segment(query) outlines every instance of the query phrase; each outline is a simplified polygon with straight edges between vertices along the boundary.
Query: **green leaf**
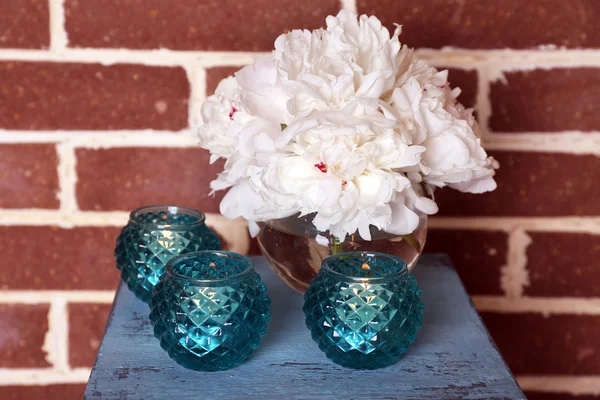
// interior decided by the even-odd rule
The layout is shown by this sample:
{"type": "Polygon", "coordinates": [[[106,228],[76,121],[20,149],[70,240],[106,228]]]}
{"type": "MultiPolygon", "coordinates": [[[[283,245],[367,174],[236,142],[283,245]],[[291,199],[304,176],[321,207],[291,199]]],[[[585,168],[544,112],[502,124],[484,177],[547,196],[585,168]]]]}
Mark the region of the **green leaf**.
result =
{"type": "Polygon", "coordinates": [[[412,247],[419,252],[421,252],[421,247],[419,243],[413,235],[414,234],[410,234],[406,235],[402,235],[401,237],[412,247]]]}

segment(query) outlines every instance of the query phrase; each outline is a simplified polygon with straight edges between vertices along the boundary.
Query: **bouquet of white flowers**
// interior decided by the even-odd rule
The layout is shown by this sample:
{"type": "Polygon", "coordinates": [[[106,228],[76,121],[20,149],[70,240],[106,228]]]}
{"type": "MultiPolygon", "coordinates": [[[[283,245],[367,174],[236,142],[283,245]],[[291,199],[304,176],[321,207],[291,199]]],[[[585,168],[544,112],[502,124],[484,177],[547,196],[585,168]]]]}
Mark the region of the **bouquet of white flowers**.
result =
{"type": "Polygon", "coordinates": [[[495,189],[494,173],[499,164],[485,153],[479,138],[479,127],[470,110],[455,101],[461,89],[448,87],[447,71],[440,71],[413,57],[413,50],[399,43],[400,27],[391,35],[377,18],[342,10],[337,16],[328,16],[326,29],[292,31],[277,38],[274,51],[221,82],[213,95],[208,98],[201,109],[205,125],[199,128],[200,145],[211,152],[211,163],[220,158],[226,159],[224,170],[210,185],[214,191],[230,188],[220,204],[220,212],[228,218],[242,217],[248,220],[253,234],[257,232],[256,222],[282,218],[297,214],[314,214],[313,223],[318,230],[342,239],[357,232],[365,240],[371,240],[370,226],[399,235],[411,234],[420,222],[417,213],[434,214],[439,210],[432,196],[434,187],[449,186],[464,192],[479,193],[495,189]]]}

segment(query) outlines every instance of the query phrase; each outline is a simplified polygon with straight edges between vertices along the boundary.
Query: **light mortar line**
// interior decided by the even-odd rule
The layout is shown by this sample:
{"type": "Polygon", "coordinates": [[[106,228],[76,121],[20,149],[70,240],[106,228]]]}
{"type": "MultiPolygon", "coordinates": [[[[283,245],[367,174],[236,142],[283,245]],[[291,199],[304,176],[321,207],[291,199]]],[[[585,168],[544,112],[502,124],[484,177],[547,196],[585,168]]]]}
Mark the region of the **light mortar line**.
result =
{"type": "Polygon", "coordinates": [[[92,369],[84,368],[78,368],[67,371],[60,371],[52,368],[46,369],[3,369],[0,369],[0,386],[27,385],[44,385],[55,384],[86,383],[88,380],[92,369]]]}
{"type": "Polygon", "coordinates": [[[521,297],[524,291],[524,287],[529,285],[529,279],[528,272],[526,268],[527,264],[527,255],[526,250],[532,241],[529,235],[522,229],[516,229],[509,234],[508,241],[507,264],[501,268],[501,286],[504,292],[509,299],[517,299],[521,297]]]}
{"type": "Polygon", "coordinates": [[[57,143],[67,138],[64,134],[53,132],[47,134],[36,131],[6,131],[0,130],[0,144],[13,144],[36,143],[57,143]]]}
{"type": "Polygon", "coordinates": [[[0,130],[0,143],[67,143],[73,147],[80,148],[99,148],[122,147],[187,147],[198,146],[195,132],[191,129],[177,132],[146,130],[85,131],[64,131],[44,132],[12,131],[0,130]]]}
{"type": "MultiPolygon", "coordinates": [[[[67,48],[60,51],[54,51],[7,49],[0,50],[0,60],[98,63],[108,65],[118,63],[129,63],[162,66],[181,66],[194,64],[206,67],[249,65],[256,57],[271,54],[267,52],[240,52],[180,51],[163,49],[148,50],[94,48],[67,48]]],[[[498,65],[501,70],[525,70],[538,68],[573,67],[600,67],[600,50],[568,50],[564,49],[516,50],[480,50],[449,48],[438,49],[416,49],[416,56],[435,65],[471,70],[485,64],[498,65]]]]}
{"type": "Polygon", "coordinates": [[[68,48],[60,51],[23,50],[11,49],[0,50],[0,60],[27,61],[65,62],[82,63],[97,63],[105,65],[110,65],[122,63],[152,66],[179,66],[196,65],[204,67],[229,66],[236,66],[250,64],[257,57],[271,53],[251,52],[174,51],[165,49],[151,50],[113,49],[96,49],[88,48],[82,49],[68,48]]]}
{"type": "Polygon", "coordinates": [[[30,209],[28,210],[5,210],[0,211],[0,225],[9,226],[21,225],[32,226],[58,226],[62,228],[71,228],[83,226],[98,227],[120,227],[126,225],[128,218],[128,213],[123,211],[109,212],[96,212],[92,211],[84,212],[76,212],[71,214],[58,211],[30,209]]]}
{"type": "MultiPolygon", "coordinates": [[[[86,227],[123,227],[128,221],[129,213],[125,211],[103,212],[90,211],[67,213],[59,211],[29,209],[27,210],[1,210],[0,215],[0,226],[16,226],[20,225],[37,226],[59,226],[63,228],[86,227]]],[[[250,247],[250,240],[248,236],[247,223],[242,219],[230,220],[220,214],[212,213],[206,213],[206,224],[220,233],[222,237],[226,238],[230,246],[229,250],[241,253],[247,253],[250,247]]]]}
{"type": "Polygon", "coordinates": [[[596,234],[600,234],[600,216],[588,217],[577,217],[573,216],[557,217],[438,217],[434,216],[429,218],[428,223],[428,228],[433,229],[457,229],[480,230],[501,230],[509,233],[519,228],[525,231],[570,232],[596,234]]]}
{"type": "Polygon", "coordinates": [[[64,228],[71,228],[83,226],[98,227],[123,227],[127,222],[129,213],[124,211],[106,212],[97,212],[93,211],[66,213],[61,211],[39,210],[34,209],[24,210],[5,210],[0,211],[0,225],[10,226],[15,225],[42,226],[55,225],[64,228]]]}
{"type": "Polygon", "coordinates": [[[593,132],[565,131],[567,132],[551,133],[532,132],[530,133],[487,133],[484,137],[484,148],[491,150],[560,153],[586,155],[586,154],[600,156],[600,132],[593,132]]]}
{"type": "Polygon", "coordinates": [[[202,122],[201,107],[206,97],[206,72],[205,68],[198,66],[190,66],[185,68],[191,87],[188,113],[189,117],[188,125],[193,132],[202,122]]]}
{"type": "Polygon", "coordinates": [[[476,307],[479,312],[518,313],[540,313],[546,316],[556,314],[600,315],[600,298],[552,297],[530,297],[526,296],[516,299],[512,299],[502,296],[471,296],[476,307]]]}
{"type": "Polygon", "coordinates": [[[340,7],[345,10],[356,12],[357,12],[357,0],[340,0],[340,7]]]}
{"type": "MultiPolygon", "coordinates": [[[[0,130],[0,143],[56,143],[67,142],[75,148],[144,147],[198,147],[196,131],[192,128],[179,132],[144,130],[89,131],[70,131],[36,132],[4,130],[0,130]]],[[[521,133],[489,133],[484,136],[484,148],[491,150],[499,150],[529,152],[548,152],[552,153],[600,155],[600,132],[563,131],[554,133],[533,132],[521,133]]]]}
{"type": "Polygon", "coordinates": [[[48,316],[48,327],[42,348],[47,353],[46,357],[46,361],[52,365],[57,372],[67,373],[69,369],[68,358],[68,320],[66,302],[65,298],[55,297],[50,301],[50,308],[48,316]]]}
{"type": "Polygon", "coordinates": [[[567,393],[573,395],[596,395],[600,394],[600,376],[578,376],[556,375],[520,375],[515,377],[519,384],[524,391],[536,391],[550,393],[567,393]]]}
{"type": "Polygon", "coordinates": [[[496,66],[501,70],[509,71],[516,70],[527,70],[539,68],[544,68],[595,67],[600,66],[600,50],[577,50],[555,49],[523,50],[475,50],[446,47],[440,50],[434,49],[417,49],[416,54],[419,58],[427,61],[434,65],[445,66],[462,69],[474,69],[486,64],[496,66]]]}
{"type": "MultiPolygon", "coordinates": [[[[521,228],[526,231],[573,232],[581,233],[600,234],[600,216],[588,217],[457,217],[438,217],[434,216],[429,218],[428,223],[429,229],[497,230],[509,232],[517,228],[521,228]]],[[[72,214],[66,214],[59,211],[34,209],[2,209],[0,213],[0,225],[58,225],[64,227],[87,226],[122,226],[128,221],[128,211],[110,211],[106,212],[94,211],[79,211],[72,214]]],[[[221,215],[214,213],[206,213],[207,221],[220,221],[221,215]]]]}
{"type": "MultiPolygon", "coordinates": [[[[490,121],[493,112],[493,108],[490,96],[491,88],[491,83],[499,81],[506,83],[502,68],[497,64],[487,63],[478,66],[478,81],[477,104],[476,108],[478,113],[477,118],[482,128],[482,139],[484,148],[491,148],[489,142],[493,142],[494,137],[490,127],[490,121]]],[[[529,147],[536,148],[535,146],[531,146],[529,147]]]]}
{"type": "Polygon", "coordinates": [[[76,212],[78,210],[76,196],[76,184],[77,180],[76,171],[76,158],[74,148],[68,143],[61,143],[56,146],[56,149],[58,160],[57,172],[58,176],[58,189],[57,197],[60,202],[60,210],[62,213],[69,214],[76,212]]]}
{"type": "Polygon", "coordinates": [[[44,290],[40,291],[36,290],[3,290],[0,294],[0,304],[37,304],[52,303],[55,299],[72,303],[85,303],[112,304],[115,294],[115,290],[80,290],[64,291],[44,290]]]}
{"type": "Polygon", "coordinates": [[[489,132],[489,121],[492,111],[492,105],[489,97],[490,87],[490,83],[488,75],[489,71],[487,66],[483,66],[478,69],[477,80],[477,89],[475,109],[477,110],[477,119],[482,129],[483,140],[487,143],[487,132],[489,132]]]}
{"type": "Polygon", "coordinates": [[[49,0],[50,22],[50,51],[54,53],[64,52],[68,45],[68,36],[65,27],[65,23],[64,0],[49,0]]]}

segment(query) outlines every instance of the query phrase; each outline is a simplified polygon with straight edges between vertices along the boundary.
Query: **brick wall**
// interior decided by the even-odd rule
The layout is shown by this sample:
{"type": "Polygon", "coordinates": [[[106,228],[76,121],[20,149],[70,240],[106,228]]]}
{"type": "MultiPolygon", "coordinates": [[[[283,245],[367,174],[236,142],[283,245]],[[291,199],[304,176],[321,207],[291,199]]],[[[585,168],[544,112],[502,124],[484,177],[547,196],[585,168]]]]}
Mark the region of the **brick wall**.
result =
{"type": "Polygon", "coordinates": [[[207,153],[198,148],[191,125],[199,121],[199,105],[220,79],[271,47],[276,35],[291,28],[315,28],[323,25],[325,16],[344,7],[379,16],[389,28],[395,21],[405,26],[402,41],[419,48],[418,55],[437,66],[450,69],[450,82],[463,88],[460,100],[475,108],[485,132],[485,145],[501,163],[496,193],[474,196],[448,191],[438,192],[441,214],[431,219],[428,251],[448,251],[505,358],[531,399],[600,399],[600,206],[600,35],[597,28],[599,1],[507,0],[290,0],[239,2],[230,0],[121,2],[112,0],[0,0],[0,287],[0,398],[79,398],[87,380],[118,278],[112,257],[113,241],[129,210],[146,203],[176,202],[206,210],[209,222],[235,251],[246,252],[252,247],[242,221],[227,221],[217,214],[219,198],[207,197],[207,187],[219,166],[207,167],[207,153]]]}

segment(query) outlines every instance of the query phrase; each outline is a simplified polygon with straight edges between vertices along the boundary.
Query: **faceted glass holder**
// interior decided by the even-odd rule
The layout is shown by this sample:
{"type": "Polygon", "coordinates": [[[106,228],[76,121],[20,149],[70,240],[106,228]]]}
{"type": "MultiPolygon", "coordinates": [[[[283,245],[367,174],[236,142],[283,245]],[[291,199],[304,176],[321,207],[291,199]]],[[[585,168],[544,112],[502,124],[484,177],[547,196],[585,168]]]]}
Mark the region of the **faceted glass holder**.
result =
{"type": "Polygon", "coordinates": [[[408,272],[405,262],[400,258],[386,254],[373,252],[348,252],[331,256],[325,259],[318,274],[312,281],[305,295],[304,311],[307,325],[314,340],[329,359],[342,366],[359,369],[374,369],[388,366],[398,361],[414,341],[421,325],[424,306],[421,300],[422,293],[415,279],[408,272]]]}
{"type": "Polygon", "coordinates": [[[204,214],[191,208],[176,206],[160,205],[139,208],[131,212],[128,224],[123,228],[117,240],[115,250],[116,266],[120,270],[122,279],[136,296],[146,302],[150,300],[153,288],[158,282],[160,277],[164,274],[166,263],[171,259],[179,254],[208,249],[220,249],[220,241],[216,234],[206,226],[204,214]]]}
{"type": "Polygon", "coordinates": [[[150,304],[151,310],[150,319],[154,329],[154,334],[160,341],[161,347],[168,352],[169,356],[179,364],[189,369],[207,371],[216,371],[229,369],[244,363],[258,346],[262,337],[266,334],[267,324],[271,315],[269,309],[271,302],[267,294],[267,290],[259,275],[254,271],[252,263],[247,257],[235,253],[220,251],[202,251],[182,255],[171,260],[167,265],[167,270],[154,289],[150,304]]]}

